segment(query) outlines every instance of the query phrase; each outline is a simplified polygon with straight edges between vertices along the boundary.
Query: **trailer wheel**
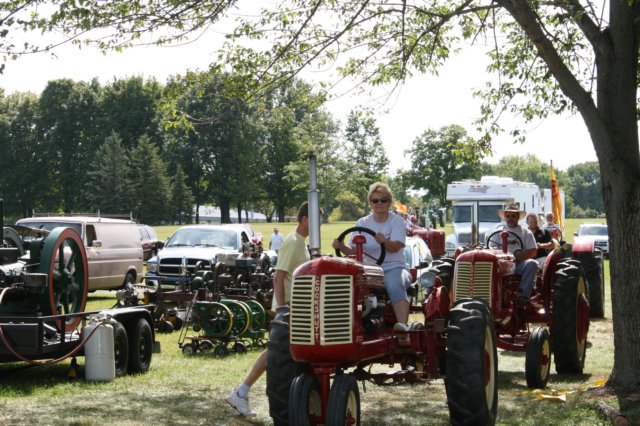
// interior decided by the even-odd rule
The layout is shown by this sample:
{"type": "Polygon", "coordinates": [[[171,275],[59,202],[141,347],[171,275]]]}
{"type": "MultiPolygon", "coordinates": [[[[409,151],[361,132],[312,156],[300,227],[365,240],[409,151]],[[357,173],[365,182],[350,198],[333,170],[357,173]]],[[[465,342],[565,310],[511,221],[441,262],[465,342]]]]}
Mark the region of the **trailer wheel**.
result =
{"type": "Polygon", "coordinates": [[[219,343],[214,349],[214,355],[218,357],[225,357],[229,355],[229,350],[225,344],[223,343],[219,343]]]}
{"type": "Polygon", "coordinates": [[[152,357],[153,343],[153,336],[151,328],[149,324],[144,318],[140,318],[137,322],[132,330],[132,335],[130,340],[129,353],[128,372],[133,374],[138,373],[146,373],[149,369],[152,357]]]}
{"type": "Polygon", "coordinates": [[[326,426],[360,425],[360,403],[359,392],[357,382],[353,376],[344,374],[338,374],[335,377],[329,393],[327,407],[326,426]]]}
{"type": "Polygon", "coordinates": [[[550,336],[548,330],[544,327],[538,327],[533,330],[528,339],[526,355],[525,367],[527,386],[530,388],[542,388],[546,387],[549,378],[551,362],[551,357],[550,336]]]}
{"type": "Polygon", "coordinates": [[[450,312],[450,321],[447,330],[447,375],[445,379],[445,384],[451,421],[452,425],[472,424],[493,425],[496,419],[497,409],[497,358],[496,337],[494,323],[488,306],[480,299],[465,298],[457,302],[450,312]]]}
{"type": "Polygon", "coordinates": [[[214,347],[214,346],[211,341],[205,340],[199,342],[199,349],[201,352],[205,352],[207,353],[213,351],[214,347]]]}
{"type": "Polygon", "coordinates": [[[194,345],[192,343],[188,343],[182,346],[182,353],[187,356],[191,356],[195,354],[196,353],[196,349],[194,345]]]}
{"type": "Polygon", "coordinates": [[[289,424],[294,425],[306,426],[311,425],[310,416],[321,416],[322,412],[322,406],[320,386],[318,379],[314,374],[304,373],[294,379],[291,386],[289,398],[289,403],[291,408],[289,412],[289,424]]]}
{"type": "Polygon", "coordinates": [[[129,346],[127,334],[125,328],[120,322],[113,323],[114,342],[115,376],[120,377],[124,376],[127,372],[129,353],[129,346]]]}
{"type": "Polygon", "coordinates": [[[553,305],[551,333],[551,346],[555,361],[556,371],[560,374],[582,374],[586,355],[587,338],[589,325],[589,304],[587,300],[587,285],[580,268],[569,265],[556,273],[556,279],[553,294],[553,305]]]}
{"type": "Polygon", "coordinates": [[[266,374],[267,384],[266,391],[269,403],[269,412],[276,426],[289,425],[288,407],[291,384],[294,379],[305,371],[306,364],[295,362],[291,357],[289,345],[289,306],[282,306],[276,310],[276,317],[270,322],[271,330],[269,335],[266,374]]]}

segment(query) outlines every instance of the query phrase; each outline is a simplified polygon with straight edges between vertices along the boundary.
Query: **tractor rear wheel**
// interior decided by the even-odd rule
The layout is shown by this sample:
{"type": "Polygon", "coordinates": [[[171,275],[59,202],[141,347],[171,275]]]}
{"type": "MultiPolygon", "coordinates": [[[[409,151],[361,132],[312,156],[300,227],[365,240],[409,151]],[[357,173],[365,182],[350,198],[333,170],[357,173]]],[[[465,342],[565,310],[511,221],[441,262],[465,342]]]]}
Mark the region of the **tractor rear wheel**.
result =
{"type": "Polygon", "coordinates": [[[336,374],[330,390],[327,406],[326,425],[327,426],[360,425],[360,400],[357,382],[353,376],[345,374],[336,374]]]}
{"type": "Polygon", "coordinates": [[[597,250],[593,253],[588,253],[580,254],[576,256],[580,261],[584,269],[588,285],[588,297],[590,309],[590,318],[604,318],[604,275],[602,251],[597,250]]]}
{"type": "Polygon", "coordinates": [[[440,262],[435,266],[433,266],[428,270],[441,278],[442,283],[447,289],[449,292],[451,289],[451,285],[453,277],[453,272],[454,266],[447,262],[440,262]]]}
{"type": "Polygon", "coordinates": [[[289,306],[281,306],[276,311],[276,316],[270,323],[271,330],[269,335],[266,374],[267,384],[266,391],[269,403],[269,412],[276,426],[289,425],[289,400],[291,384],[294,379],[305,371],[306,364],[296,362],[292,359],[289,346],[289,306]]]}
{"type": "Polygon", "coordinates": [[[569,265],[557,271],[553,293],[553,304],[551,334],[551,348],[554,355],[557,374],[582,374],[586,355],[587,338],[589,325],[589,304],[587,300],[587,285],[581,268],[569,265]]]}
{"type": "Polygon", "coordinates": [[[551,357],[550,336],[548,330],[544,327],[537,327],[531,333],[528,339],[525,366],[527,386],[530,388],[536,388],[540,389],[546,387],[549,378],[551,361],[551,357]]]}
{"type": "Polygon", "coordinates": [[[309,373],[305,373],[295,378],[292,383],[290,391],[289,400],[290,407],[289,414],[289,423],[293,425],[307,426],[312,424],[309,416],[322,416],[322,403],[320,385],[317,376],[309,373]]]}
{"type": "Polygon", "coordinates": [[[495,327],[489,307],[480,299],[467,298],[456,302],[450,313],[450,320],[447,330],[447,373],[445,384],[451,421],[452,425],[472,424],[493,425],[496,419],[497,409],[497,353],[495,327]]]}

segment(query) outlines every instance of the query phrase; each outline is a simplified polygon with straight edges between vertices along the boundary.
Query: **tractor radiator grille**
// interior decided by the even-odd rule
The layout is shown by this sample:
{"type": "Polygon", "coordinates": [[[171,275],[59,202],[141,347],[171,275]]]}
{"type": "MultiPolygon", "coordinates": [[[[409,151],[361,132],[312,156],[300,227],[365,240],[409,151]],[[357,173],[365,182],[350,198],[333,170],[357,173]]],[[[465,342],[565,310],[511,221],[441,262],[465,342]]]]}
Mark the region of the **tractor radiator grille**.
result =
{"type": "Polygon", "coordinates": [[[314,344],[314,332],[318,335],[320,345],[331,345],[352,343],[352,311],[353,285],[351,276],[339,275],[324,275],[318,284],[320,287],[318,292],[314,292],[315,276],[295,276],[292,292],[290,324],[290,342],[294,344],[309,345],[314,344]]]}
{"type": "Polygon", "coordinates": [[[493,262],[477,262],[473,263],[467,262],[457,262],[455,273],[455,299],[458,300],[467,297],[478,297],[484,299],[486,302],[491,303],[491,287],[493,271],[493,262]]]}
{"type": "Polygon", "coordinates": [[[353,286],[351,276],[337,275],[323,275],[322,280],[321,313],[321,330],[320,341],[321,345],[342,344],[347,344],[352,342],[352,311],[351,306],[353,286]]]}
{"type": "Polygon", "coordinates": [[[297,344],[313,344],[313,306],[314,296],[313,292],[315,276],[296,276],[292,286],[292,291],[290,315],[290,342],[297,344]]]}
{"type": "MultiPolygon", "coordinates": [[[[159,270],[158,274],[166,276],[179,276],[181,273],[181,265],[183,261],[183,258],[162,258],[159,265],[159,270]]],[[[194,271],[196,263],[201,262],[201,269],[209,270],[210,266],[210,261],[199,259],[191,259],[187,258],[186,260],[187,270],[190,275],[194,274],[194,271]]]]}

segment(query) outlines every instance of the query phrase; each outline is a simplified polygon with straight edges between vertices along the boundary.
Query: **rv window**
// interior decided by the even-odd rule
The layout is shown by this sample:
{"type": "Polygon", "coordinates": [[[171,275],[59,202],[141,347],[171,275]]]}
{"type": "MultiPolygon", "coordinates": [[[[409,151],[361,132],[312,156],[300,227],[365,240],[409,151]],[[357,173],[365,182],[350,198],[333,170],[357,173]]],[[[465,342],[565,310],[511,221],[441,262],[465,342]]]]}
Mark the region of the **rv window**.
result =
{"type": "Polygon", "coordinates": [[[471,222],[471,206],[455,206],[454,209],[454,222],[471,222]]]}
{"type": "Polygon", "coordinates": [[[497,211],[503,207],[500,205],[483,205],[479,207],[479,212],[478,214],[479,218],[479,222],[493,222],[497,223],[501,221],[497,211]]]}

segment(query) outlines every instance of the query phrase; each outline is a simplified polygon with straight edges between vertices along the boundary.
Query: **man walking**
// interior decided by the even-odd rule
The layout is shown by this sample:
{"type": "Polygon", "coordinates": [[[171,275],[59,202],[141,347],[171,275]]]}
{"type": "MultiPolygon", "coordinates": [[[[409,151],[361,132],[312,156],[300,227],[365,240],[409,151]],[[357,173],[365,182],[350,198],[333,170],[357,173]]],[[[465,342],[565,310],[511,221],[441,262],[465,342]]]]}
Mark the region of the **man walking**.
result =
{"type": "Polygon", "coordinates": [[[270,238],[269,245],[269,249],[274,250],[278,255],[281,246],[283,242],[283,238],[282,234],[279,233],[279,231],[278,227],[274,227],[273,232],[273,233],[270,238]]]}
{"type": "MultiPolygon", "coordinates": [[[[274,276],[274,296],[273,311],[291,300],[292,274],[297,267],[311,258],[304,239],[309,235],[308,203],[304,202],[299,209],[297,217],[298,224],[295,230],[289,234],[284,239],[281,246],[274,276]]],[[[235,389],[224,399],[243,416],[249,417],[256,415],[249,407],[248,394],[252,386],[266,370],[267,356],[267,349],[257,357],[253,366],[239,387],[235,389]]]]}

